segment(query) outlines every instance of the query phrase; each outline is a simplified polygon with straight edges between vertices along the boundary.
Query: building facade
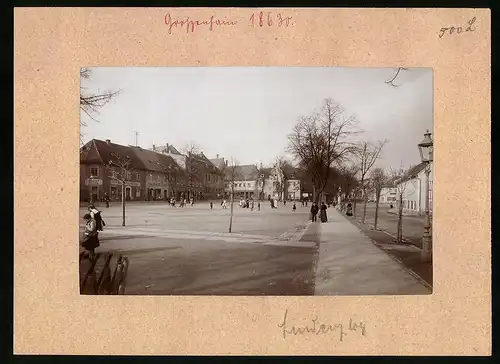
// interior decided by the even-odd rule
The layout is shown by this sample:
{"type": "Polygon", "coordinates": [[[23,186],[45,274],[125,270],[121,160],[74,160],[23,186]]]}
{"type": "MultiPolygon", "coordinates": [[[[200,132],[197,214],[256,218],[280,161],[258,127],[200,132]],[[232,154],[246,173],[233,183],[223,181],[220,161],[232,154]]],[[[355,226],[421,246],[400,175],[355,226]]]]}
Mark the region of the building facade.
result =
{"type": "Polygon", "coordinates": [[[426,188],[428,189],[429,207],[430,214],[432,212],[432,200],[433,163],[430,164],[429,183],[426,187],[426,163],[421,163],[407,170],[404,176],[396,185],[396,194],[402,193],[403,214],[408,215],[422,215],[425,213],[426,201],[426,188]]]}
{"type": "Polygon", "coordinates": [[[192,197],[196,200],[208,200],[221,198],[224,191],[224,183],[223,172],[216,167],[203,153],[192,153],[182,154],[173,145],[167,144],[163,146],[152,145],[152,151],[169,156],[184,170],[184,178],[177,186],[175,193],[176,199],[185,198],[189,199],[192,197]]]}
{"type": "Polygon", "coordinates": [[[125,200],[167,200],[172,194],[173,183],[178,179],[182,179],[182,171],[172,158],[138,147],[121,145],[112,143],[109,139],[105,141],[94,139],[84,145],[80,151],[80,201],[102,201],[106,193],[112,201],[119,201],[122,197],[122,188],[124,188],[125,200]]]}

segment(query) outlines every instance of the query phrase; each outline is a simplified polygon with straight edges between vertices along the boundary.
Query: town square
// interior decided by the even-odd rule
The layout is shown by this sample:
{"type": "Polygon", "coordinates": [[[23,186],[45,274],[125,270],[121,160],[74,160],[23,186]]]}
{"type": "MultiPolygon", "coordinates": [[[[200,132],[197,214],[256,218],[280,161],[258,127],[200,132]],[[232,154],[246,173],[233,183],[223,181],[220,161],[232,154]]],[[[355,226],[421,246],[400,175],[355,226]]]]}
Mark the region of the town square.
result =
{"type": "MultiPolygon", "coordinates": [[[[184,69],[82,68],[80,175],[80,257],[91,260],[111,253],[126,259],[127,265],[120,292],[128,295],[290,295],[403,295],[432,293],[432,70],[413,68],[305,70],[253,68],[184,69]],[[314,89],[315,84],[329,77],[345,87],[324,85],[317,95],[301,101],[305,91],[293,92],[299,81],[314,89]],[[194,94],[160,85],[160,79],[200,86],[194,94]],[[237,118],[236,110],[260,105],[260,110],[237,118]],[[215,93],[206,87],[213,87],[220,74],[227,75],[215,93]],[[243,79],[250,91],[241,91],[232,79],[243,79]],[[155,111],[142,112],[141,103],[155,111]]],[[[102,262],[80,270],[86,286],[91,284],[98,295],[104,282],[102,262]]]]}

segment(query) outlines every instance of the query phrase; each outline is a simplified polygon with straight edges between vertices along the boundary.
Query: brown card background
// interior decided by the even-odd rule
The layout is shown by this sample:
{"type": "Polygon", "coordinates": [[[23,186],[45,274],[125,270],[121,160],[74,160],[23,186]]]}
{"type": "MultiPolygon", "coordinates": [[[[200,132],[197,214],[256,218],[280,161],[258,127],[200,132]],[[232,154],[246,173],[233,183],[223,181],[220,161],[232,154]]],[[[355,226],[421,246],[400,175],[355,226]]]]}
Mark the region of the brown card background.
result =
{"type": "Polygon", "coordinates": [[[293,17],[294,26],[251,28],[247,20],[255,9],[55,8],[16,8],[15,13],[15,229],[14,352],[21,354],[212,354],[433,355],[440,354],[489,355],[491,351],[490,244],[490,10],[465,9],[262,9],[293,17]],[[309,66],[432,67],[434,71],[435,118],[434,251],[434,294],[430,296],[322,297],[196,297],[80,296],[77,279],[79,174],[79,68],[86,66],[309,66]],[[287,308],[291,324],[306,324],[317,315],[322,323],[349,323],[350,318],[366,322],[366,336],[351,333],[340,343],[335,333],[283,337],[279,325],[287,308]],[[169,35],[163,18],[168,12],[174,17],[204,20],[213,16],[240,21],[237,25],[210,30],[202,25],[193,33],[177,28],[169,35]],[[474,30],[439,37],[441,27],[467,27],[467,21],[475,17],[474,30]]]}

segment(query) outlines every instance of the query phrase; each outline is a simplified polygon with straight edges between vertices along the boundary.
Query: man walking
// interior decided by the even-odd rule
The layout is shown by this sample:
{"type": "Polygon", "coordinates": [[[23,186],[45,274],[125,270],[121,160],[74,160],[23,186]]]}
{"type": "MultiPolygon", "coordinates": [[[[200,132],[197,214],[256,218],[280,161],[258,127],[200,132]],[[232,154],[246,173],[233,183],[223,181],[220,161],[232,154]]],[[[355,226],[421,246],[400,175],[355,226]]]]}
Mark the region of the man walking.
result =
{"type": "Polygon", "coordinates": [[[319,210],[319,208],[316,203],[313,203],[313,204],[310,211],[312,216],[312,221],[315,222],[317,221],[317,214],[319,210]]]}

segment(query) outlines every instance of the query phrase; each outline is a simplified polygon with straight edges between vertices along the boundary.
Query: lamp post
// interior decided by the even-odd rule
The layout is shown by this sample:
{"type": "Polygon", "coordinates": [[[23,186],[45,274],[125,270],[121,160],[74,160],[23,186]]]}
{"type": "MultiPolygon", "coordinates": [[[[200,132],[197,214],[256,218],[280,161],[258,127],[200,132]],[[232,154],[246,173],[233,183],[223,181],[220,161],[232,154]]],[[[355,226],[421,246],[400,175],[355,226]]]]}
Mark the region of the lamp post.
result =
{"type": "Polygon", "coordinates": [[[430,217],[429,206],[429,175],[431,171],[431,165],[433,161],[433,142],[430,131],[427,129],[423,140],[418,145],[422,162],[426,164],[425,169],[425,204],[424,231],[422,241],[423,245],[421,253],[421,261],[428,262],[432,260],[432,241],[430,217]]]}

